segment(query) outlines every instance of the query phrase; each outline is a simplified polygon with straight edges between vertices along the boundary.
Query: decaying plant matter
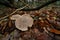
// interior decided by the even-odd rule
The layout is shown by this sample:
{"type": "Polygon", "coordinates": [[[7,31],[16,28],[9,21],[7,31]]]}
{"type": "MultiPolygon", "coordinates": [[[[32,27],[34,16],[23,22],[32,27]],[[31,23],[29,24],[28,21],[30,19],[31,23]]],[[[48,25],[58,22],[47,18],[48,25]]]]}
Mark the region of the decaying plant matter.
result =
{"type": "Polygon", "coordinates": [[[0,32],[1,34],[5,34],[6,35],[6,34],[10,34],[11,32],[15,30],[18,30],[20,34],[20,36],[22,38],[22,40],[29,40],[29,39],[31,40],[30,38],[32,38],[37,40],[44,40],[44,39],[40,39],[40,37],[41,35],[40,34],[42,34],[42,37],[44,37],[43,34],[42,34],[43,32],[47,32],[49,34],[49,33],[60,34],[60,25],[59,25],[60,24],[60,14],[55,10],[54,9],[50,9],[50,10],[43,10],[43,11],[28,11],[26,12],[26,11],[18,11],[14,14],[13,15],[8,17],[8,20],[7,21],[2,21],[0,25],[0,32]],[[16,24],[15,24],[16,23],[16,20],[18,20],[19,19],[19,21],[18,21],[20,25],[19,25],[21,27],[21,29],[17,28],[16,24]],[[28,30],[27,29],[25,31],[23,30],[24,29],[24,27],[26,28],[27,26],[28,30]],[[28,19],[27,21],[26,19],[28,19]],[[13,17],[13,18],[10,17],[13,17]],[[21,20],[20,19],[21,18],[21,20]],[[25,24],[23,25],[23,24],[25,24]],[[26,25],[24,26],[24,25],[26,25]],[[14,16],[14,17],[13,16],[14,16]],[[16,17],[17,16],[17,17],[16,17]],[[19,17],[19,18],[18,17],[19,17]],[[16,19],[15,18],[16,18],[16,19]],[[18,18],[18,19],[17,19],[18,18]],[[11,20],[12,19],[12,20],[11,20]],[[23,23],[22,22],[23,22],[23,23]],[[21,24],[22,23],[22,24],[21,24]],[[37,34],[38,34],[38,35],[37,34]]]}

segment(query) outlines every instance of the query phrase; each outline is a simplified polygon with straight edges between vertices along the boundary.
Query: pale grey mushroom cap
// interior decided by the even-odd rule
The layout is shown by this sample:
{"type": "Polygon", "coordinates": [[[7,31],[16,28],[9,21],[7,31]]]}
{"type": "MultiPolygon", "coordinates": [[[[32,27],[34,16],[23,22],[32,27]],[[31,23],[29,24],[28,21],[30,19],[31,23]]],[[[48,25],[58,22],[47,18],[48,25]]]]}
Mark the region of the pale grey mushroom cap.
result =
{"type": "Polygon", "coordinates": [[[32,27],[33,23],[33,18],[28,14],[25,14],[21,15],[13,15],[11,19],[14,19],[15,21],[15,25],[17,29],[24,31],[28,30],[28,27],[32,27]],[[14,16],[15,16],[15,17],[14,18],[14,16]]]}
{"type": "Polygon", "coordinates": [[[17,14],[16,15],[12,15],[10,18],[11,20],[15,20],[21,17],[21,15],[17,14]]]}

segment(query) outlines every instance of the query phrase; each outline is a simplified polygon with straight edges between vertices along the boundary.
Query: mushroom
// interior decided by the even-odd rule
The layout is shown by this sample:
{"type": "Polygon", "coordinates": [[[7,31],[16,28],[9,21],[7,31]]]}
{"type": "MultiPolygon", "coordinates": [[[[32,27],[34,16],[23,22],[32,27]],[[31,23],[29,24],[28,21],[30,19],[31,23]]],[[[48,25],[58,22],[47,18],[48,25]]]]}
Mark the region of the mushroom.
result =
{"type": "Polygon", "coordinates": [[[27,31],[28,29],[28,27],[32,27],[33,23],[33,18],[28,14],[18,15],[20,14],[14,14],[16,15],[12,15],[10,18],[11,20],[15,20],[15,24],[16,28],[22,31],[27,31]]]}

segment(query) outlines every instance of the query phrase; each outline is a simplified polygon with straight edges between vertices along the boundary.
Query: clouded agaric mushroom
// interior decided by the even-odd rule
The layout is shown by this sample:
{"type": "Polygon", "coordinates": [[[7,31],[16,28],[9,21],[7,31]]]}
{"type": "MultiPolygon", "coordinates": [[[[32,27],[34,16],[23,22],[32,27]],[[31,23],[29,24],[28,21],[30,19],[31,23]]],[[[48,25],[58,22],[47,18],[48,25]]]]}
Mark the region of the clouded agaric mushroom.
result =
{"type": "Polygon", "coordinates": [[[11,20],[15,20],[15,25],[17,29],[24,31],[28,30],[28,27],[32,27],[33,23],[33,19],[29,14],[25,14],[21,15],[17,14],[16,15],[12,15],[11,20]]]}

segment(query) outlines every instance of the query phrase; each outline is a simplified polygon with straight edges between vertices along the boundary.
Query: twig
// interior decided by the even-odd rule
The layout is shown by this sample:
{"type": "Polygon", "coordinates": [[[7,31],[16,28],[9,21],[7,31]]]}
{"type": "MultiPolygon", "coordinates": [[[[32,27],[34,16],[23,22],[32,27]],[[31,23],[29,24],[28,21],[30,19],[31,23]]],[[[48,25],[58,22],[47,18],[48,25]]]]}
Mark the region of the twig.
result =
{"type": "Polygon", "coordinates": [[[0,18],[0,22],[4,20],[2,19],[4,19],[12,15],[18,11],[23,9],[28,5],[25,6],[21,8],[16,9],[16,10],[9,15],[5,16],[0,18]]]}

